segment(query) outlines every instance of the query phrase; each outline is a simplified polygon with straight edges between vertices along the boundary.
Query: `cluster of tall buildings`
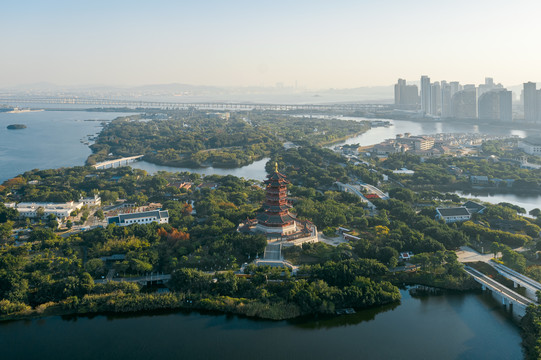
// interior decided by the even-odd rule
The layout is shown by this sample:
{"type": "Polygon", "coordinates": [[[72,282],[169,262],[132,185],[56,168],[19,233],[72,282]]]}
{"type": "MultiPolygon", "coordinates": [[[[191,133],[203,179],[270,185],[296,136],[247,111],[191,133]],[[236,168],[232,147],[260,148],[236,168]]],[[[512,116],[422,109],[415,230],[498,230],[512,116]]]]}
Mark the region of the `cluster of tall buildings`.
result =
{"type": "MultiPolygon", "coordinates": [[[[395,87],[395,105],[419,106],[422,113],[429,116],[444,118],[471,119],[478,119],[512,122],[512,92],[506,89],[500,84],[495,84],[492,78],[486,78],[485,83],[478,86],[471,84],[462,85],[458,82],[432,82],[428,76],[422,76],[420,80],[420,95],[417,91],[417,85],[407,85],[405,79],[399,79],[395,87]]],[[[536,93],[538,101],[536,108],[536,116],[541,116],[541,90],[536,93]]],[[[526,100],[526,89],[524,97],[526,100]]]]}

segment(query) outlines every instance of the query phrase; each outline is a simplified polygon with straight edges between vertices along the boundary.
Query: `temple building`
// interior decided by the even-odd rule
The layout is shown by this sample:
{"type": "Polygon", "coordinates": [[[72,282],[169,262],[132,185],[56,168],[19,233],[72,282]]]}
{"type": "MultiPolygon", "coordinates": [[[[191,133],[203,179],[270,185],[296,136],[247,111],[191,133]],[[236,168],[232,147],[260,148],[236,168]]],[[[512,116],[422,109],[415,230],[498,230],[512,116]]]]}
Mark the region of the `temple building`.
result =
{"type": "Polygon", "coordinates": [[[295,216],[289,212],[291,206],[287,196],[287,186],[289,182],[284,175],[279,172],[276,164],[275,171],[271,174],[267,176],[266,185],[266,197],[261,211],[257,214],[256,219],[250,219],[239,225],[238,230],[241,232],[258,233],[265,234],[269,242],[281,242],[285,245],[298,245],[307,242],[318,242],[317,230],[316,226],[310,222],[298,220],[295,216]]]}

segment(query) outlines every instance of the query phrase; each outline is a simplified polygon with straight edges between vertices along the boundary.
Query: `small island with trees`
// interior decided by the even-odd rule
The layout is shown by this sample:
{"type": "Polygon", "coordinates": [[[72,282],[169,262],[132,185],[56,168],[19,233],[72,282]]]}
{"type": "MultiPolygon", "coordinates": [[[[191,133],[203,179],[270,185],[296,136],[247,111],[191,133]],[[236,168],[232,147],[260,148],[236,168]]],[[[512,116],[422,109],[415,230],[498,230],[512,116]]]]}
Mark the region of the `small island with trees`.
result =
{"type": "Polygon", "coordinates": [[[7,129],[12,130],[26,129],[27,127],[26,125],[22,124],[11,124],[7,126],[7,129]]]}

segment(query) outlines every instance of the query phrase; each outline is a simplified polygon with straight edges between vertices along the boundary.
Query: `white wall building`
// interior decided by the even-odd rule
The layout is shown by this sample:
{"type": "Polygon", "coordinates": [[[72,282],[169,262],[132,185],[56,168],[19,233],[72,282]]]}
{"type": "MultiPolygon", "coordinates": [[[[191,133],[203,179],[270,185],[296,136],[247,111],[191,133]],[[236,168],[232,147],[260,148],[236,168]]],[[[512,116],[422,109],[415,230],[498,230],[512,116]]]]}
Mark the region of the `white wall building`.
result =
{"type": "Polygon", "coordinates": [[[92,197],[81,198],[78,200],[84,204],[82,205],[91,206],[97,206],[101,205],[101,197],[97,194],[92,197]]]}
{"type": "Polygon", "coordinates": [[[536,155],[540,156],[541,154],[541,139],[532,140],[528,139],[526,139],[518,142],[518,148],[525,152],[526,153],[532,155],[536,155]]]}
{"type": "Polygon", "coordinates": [[[459,222],[466,221],[471,219],[471,214],[466,207],[456,207],[452,208],[436,208],[437,215],[436,213],[436,219],[443,219],[447,223],[459,222]]]}
{"type": "Polygon", "coordinates": [[[132,213],[123,214],[119,214],[113,217],[108,217],[108,224],[116,223],[119,226],[128,226],[134,224],[149,224],[153,222],[156,222],[160,224],[168,223],[169,215],[167,210],[154,210],[156,211],[151,211],[132,213]]]}
{"type": "Polygon", "coordinates": [[[15,203],[9,203],[5,204],[6,207],[15,208],[19,212],[20,216],[24,217],[33,218],[37,218],[38,209],[43,209],[43,217],[41,218],[46,218],[48,215],[53,214],[60,219],[70,216],[71,212],[80,209],[84,206],[82,202],[75,202],[71,201],[66,203],[40,203],[22,202],[17,204],[15,203]]]}

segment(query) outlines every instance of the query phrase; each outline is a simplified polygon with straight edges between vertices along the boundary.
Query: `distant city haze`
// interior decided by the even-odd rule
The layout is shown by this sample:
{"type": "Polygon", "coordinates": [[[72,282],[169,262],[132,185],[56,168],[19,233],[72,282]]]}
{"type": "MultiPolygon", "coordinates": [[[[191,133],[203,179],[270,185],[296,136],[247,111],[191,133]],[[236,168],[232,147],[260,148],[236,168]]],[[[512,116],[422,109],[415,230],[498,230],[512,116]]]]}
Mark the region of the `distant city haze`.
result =
{"type": "Polygon", "coordinates": [[[428,73],[432,78],[480,84],[487,75],[508,86],[541,81],[541,49],[539,45],[541,2],[534,0],[512,1],[487,0],[446,2],[414,0],[346,1],[243,1],[239,0],[223,1],[22,1],[3,1],[0,26],[2,54],[0,58],[0,89],[44,82],[67,86],[128,86],[176,83],[232,87],[245,86],[287,87],[300,89],[351,88],[394,84],[398,78],[418,79],[428,73]]]}

